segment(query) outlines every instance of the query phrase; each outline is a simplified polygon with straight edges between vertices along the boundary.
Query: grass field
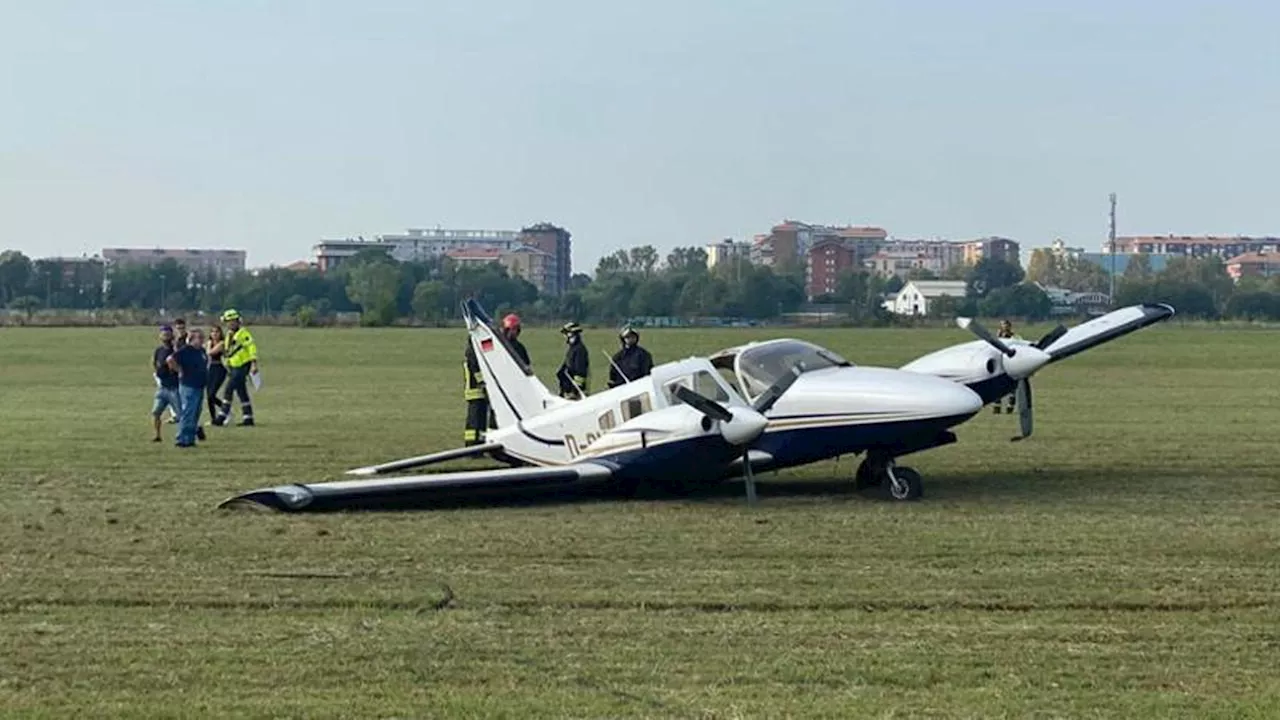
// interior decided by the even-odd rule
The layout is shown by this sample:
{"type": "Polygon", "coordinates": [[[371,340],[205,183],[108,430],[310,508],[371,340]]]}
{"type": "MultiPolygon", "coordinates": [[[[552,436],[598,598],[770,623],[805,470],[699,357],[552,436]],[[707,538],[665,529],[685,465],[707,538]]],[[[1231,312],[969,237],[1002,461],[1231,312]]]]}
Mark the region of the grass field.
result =
{"type": "MultiPolygon", "coordinates": [[[[259,329],[266,386],[257,401],[260,427],[217,429],[203,448],[186,452],[149,442],[151,331],[0,329],[0,710],[5,715],[66,716],[653,717],[1276,717],[1280,712],[1280,332],[1171,327],[1150,328],[1047,369],[1036,378],[1036,436],[1011,445],[1016,418],[985,412],[959,429],[960,443],[911,458],[927,483],[922,503],[889,504],[851,492],[852,459],[761,478],[761,505],[746,509],[739,484],[693,499],[598,500],[429,511],[288,516],[214,510],[229,495],[268,484],[333,479],[348,467],[459,445],[461,438],[461,332],[259,329]]],[[[897,364],[968,336],[959,331],[796,330],[862,364],[897,364]]],[[[768,335],[760,331],[650,331],[643,338],[660,362],[768,335]]],[[[558,335],[540,329],[525,334],[536,365],[547,383],[562,351],[558,335]]],[[[591,331],[593,382],[599,388],[611,332],[591,331]]]]}

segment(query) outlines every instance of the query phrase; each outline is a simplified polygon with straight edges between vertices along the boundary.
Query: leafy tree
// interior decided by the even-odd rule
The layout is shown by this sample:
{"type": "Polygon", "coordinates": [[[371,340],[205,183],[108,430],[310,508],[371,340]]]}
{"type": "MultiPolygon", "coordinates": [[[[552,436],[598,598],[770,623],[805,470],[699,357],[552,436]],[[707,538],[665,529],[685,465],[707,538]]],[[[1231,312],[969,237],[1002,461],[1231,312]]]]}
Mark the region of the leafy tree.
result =
{"type": "Polygon", "coordinates": [[[998,288],[989,292],[979,303],[978,308],[982,315],[988,317],[1021,317],[1030,320],[1039,320],[1049,317],[1052,306],[1051,300],[1041,288],[1032,283],[1021,283],[1016,285],[998,288]]]}
{"type": "Polygon", "coordinates": [[[28,285],[32,272],[32,264],[29,258],[19,251],[8,250],[0,253],[0,303],[8,303],[22,294],[28,285]]]}
{"type": "Polygon", "coordinates": [[[395,319],[399,275],[396,267],[387,261],[370,261],[358,265],[351,270],[348,276],[347,295],[354,302],[358,303],[362,309],[361,323],[367,325],[388,325],[395,319]]]}
{"type": "Polygon", "coordinates": [[[1122,276],[1125,281],[1148,282],[1154,279],[1155,275],[1151,265],[1150,255],[1143,253],[1139,253],[1129,257],[1122,276]]]}
{"type": "Polygon", "coordinates": [[[24,311],[27,319],[31,318],[35,310],[43,304],[40,298],[28,295],[15,298],[8,303],[9,309],[24,311]]]}
{"type": "Polygon", "coordinates": [[[1022,282],[1024,275],[1022,268],[1016,264],[997,257],[984,257],[975,264],[966,278],[968,295],[981,298],[997,289],[1010,287],[1022,282]]]}
{"type": "Polygon", "coordinates": [[[446,289],[443,283],[437,280],[423,280],[414,287],[412,305],[415,315],[421,320],[433,320],[439,317],[443,309],[443,301],[446,295],[446,289]]]}

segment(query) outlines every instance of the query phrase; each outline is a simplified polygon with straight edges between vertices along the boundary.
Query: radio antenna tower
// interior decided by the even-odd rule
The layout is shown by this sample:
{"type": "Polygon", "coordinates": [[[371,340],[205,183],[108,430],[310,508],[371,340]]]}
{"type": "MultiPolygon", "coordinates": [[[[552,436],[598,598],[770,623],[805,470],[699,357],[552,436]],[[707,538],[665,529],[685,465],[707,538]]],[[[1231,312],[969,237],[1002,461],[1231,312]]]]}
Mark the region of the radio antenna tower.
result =
{"type": "Polygon", "coordinates": [[[1109,196],[1110,207],[1109,220],[1109,245],[1111,269],[1110,276],[1110,289],[1109,298],[1113,308],[1115,303],[1116,263],[1116,195],[1113,191],[1109,196]]]}

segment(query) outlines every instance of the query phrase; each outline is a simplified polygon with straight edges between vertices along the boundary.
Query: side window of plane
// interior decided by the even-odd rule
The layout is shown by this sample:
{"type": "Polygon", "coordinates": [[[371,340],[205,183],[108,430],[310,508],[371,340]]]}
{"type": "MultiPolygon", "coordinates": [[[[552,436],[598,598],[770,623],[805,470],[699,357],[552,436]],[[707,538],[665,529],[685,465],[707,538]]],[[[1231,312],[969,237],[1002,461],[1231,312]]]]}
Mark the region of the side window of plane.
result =
{"type": "Polygon", "coordinates": [[[729,402],[730,398],[728,394],[712,374],[706,371],[700,371],[693,376],[693,390],[698,393],[704,396],[720,402],[729,402]]]}
{"type": "Polygon", "coordinates": [[[606,432],[612,430],[616,425],[615,416],[614,412],[611,410],[599,416],[599,427],[601,430],[606,432]]]}
{"type": "Polygon", "coordinates": [[[624,422],[648,412],[651,410],[651,401],[649,393],[647,392],[622,401],[620,409],[624,422]]]}

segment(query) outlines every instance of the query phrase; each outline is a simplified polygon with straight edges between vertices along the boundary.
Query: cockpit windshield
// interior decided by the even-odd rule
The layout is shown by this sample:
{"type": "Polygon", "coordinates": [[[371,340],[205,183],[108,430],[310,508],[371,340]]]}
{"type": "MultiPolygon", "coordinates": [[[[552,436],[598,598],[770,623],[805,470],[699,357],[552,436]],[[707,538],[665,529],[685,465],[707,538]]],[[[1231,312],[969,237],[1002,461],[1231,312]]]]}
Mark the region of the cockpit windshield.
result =
{"type": "Polygon", "coordinates": [[[853,364],[832,351],[810,343],[796,340],[787,340],[744,349],[739,355],[737,362],[739,375],[747,393],[753,398],[762,393],[785,373],[799,363],[802,373],[833,367],[849,367],[853,364]]]}

